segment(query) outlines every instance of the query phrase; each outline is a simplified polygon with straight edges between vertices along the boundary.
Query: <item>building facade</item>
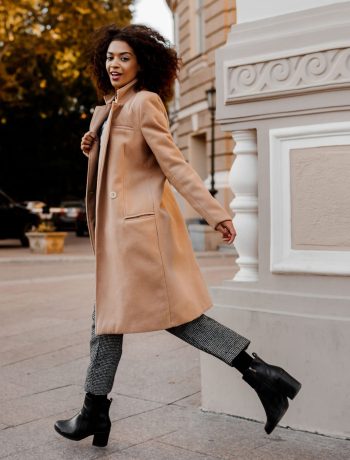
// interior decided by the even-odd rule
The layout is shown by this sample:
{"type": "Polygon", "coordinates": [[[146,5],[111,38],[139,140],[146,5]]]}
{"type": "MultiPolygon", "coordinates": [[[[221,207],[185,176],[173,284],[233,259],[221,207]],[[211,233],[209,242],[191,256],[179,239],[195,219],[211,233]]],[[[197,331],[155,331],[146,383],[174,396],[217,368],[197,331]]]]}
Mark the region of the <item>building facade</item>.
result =
{"type": "MultiPolygon", "coordinates": [[[[166,0],[173,14],[175,43],[178,53],[182,60],[182,66],[177,85],[175,100],[170,115],[171,127],[174,138],[186,159],[194,168],[210,189],[211,171],[210,161],[211,149],[211,115],[207,104],[206,90],[215,85],[215,50],[226,42],[231,25],[235,23],[235,0],[166,0]]],[[[228,185],[228,175],[233,159],[233,143],[231,135],[222,131],[216,123],[215,130],[215,187],[218,191],[216,197],[223,206],[228,210],[233,197],[232,192],[228,185]]],[[[178,196],[185,218],[189,220],[199,218],[198,213],[178,196]]]]}
{"type": "MultiPolygon", "coordinates": [[[[350,342],[350,191],[348,180],[350,173],[350,2],[337,0],[272,0],[266,3],[259,0],[237,0],[237,23],[231,29],[226,44],[219,49],[216,56],[217,102],[217,120],[225,131],[234,137],[236,158],[230,174],[230,186],[235,196],[232,205],[237,236],[235,240],[239,270],[232,280],[212,289],[215,308],[209,311],[211,316],[252,340],[249,350],[262,355],[266,361],[281,365],[302,382],[302,390],[281,422],[284,426],[346,438],[350,437],[349,419],[350,407],[349,364],[350,342]]],[[[209,356],[202,354],[202,405],[205,409],[263,421],[266,417],[256,395],[242,381],[241,376],[209,356]]]]}

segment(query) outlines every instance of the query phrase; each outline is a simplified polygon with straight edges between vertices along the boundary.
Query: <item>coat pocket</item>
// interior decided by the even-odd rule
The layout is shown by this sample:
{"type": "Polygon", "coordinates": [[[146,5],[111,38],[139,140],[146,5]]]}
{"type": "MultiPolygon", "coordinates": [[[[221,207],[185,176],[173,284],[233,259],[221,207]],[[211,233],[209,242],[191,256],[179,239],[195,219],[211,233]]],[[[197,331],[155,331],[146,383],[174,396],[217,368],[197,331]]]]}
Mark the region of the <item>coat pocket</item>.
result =
{"type": "Polygon", "coordinates": [[[155,213],[153,212],[146,212],[144,213],[140,213],[132,215],[126,216],[125,215],[124,220],[130,220],[141,219],[149,217],[154,217],[155,215],[155,213]]]}
{"type": "Polygon", "coordinates": [[[127,130],[134,131],[134,127],[133,126],[123,125],[111,125],[111,130],[127,130]]]}

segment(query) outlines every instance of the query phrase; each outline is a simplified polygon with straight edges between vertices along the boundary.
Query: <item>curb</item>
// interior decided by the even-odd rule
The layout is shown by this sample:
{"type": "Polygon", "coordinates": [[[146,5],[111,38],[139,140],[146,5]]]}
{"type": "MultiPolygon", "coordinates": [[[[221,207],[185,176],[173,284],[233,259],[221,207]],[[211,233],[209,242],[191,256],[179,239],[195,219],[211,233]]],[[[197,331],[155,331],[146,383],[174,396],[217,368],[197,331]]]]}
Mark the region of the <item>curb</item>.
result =
{"type": "Polygon", "coordinates": [[[56,255],[58,256],[52,255],[39,255],[37,256],[28,256],[10,257],[6,257],[0,258],[0,264],[5,263],[3,264],[10,263],[39,263],[46,262],[44,263],[50,262],[48,263],[55,262],[77,262],[94,261],[96,256],[78,256],[62,255],[64,256],[56,255]]]}
{"type": "MultiPolygon", "coordinates": [[[[31,255],[33,256],[4,257],[0,257],[0,264],[15,263],[38,263],[69,262],[86,262],[95,261],[95,255],[80,255],[82,256],[76,255],[31,255]]],[[[222,251],[207,251],[195,252],[196,258],[221,258],[234,257],[238,254],[232,251],[222,251]]]]}

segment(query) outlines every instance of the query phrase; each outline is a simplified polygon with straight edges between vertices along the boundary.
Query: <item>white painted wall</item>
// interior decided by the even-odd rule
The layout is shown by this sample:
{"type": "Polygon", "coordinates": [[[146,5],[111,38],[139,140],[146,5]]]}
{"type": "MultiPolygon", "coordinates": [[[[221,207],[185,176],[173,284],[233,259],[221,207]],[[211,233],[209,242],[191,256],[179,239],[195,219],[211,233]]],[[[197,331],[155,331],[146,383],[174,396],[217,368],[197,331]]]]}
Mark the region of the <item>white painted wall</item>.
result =
{"type": "Polygon", "coordinates": [[[236,0],[237,10],[237,22],[239,23],[248,22],[260,19],[289,13],[326,5],[347,2],[350,0],[236,0]]]}
{"type": "MultiPolygon", "coordinates": [[[[350,251],[346,248],[338,252],[331,273],[329,260],[324,260],[310,270],[310,260],[295,260],[287,268],[275,265],[277,252],[281,255],[279,261],[285,264],[288,256],[285,236],[291,239],[296,207],[304,206],[303,196],[299,199],[289,175],[294,174],[295,163],[290,164],[289,150],[322,148],[327,152],[330,146],[350,145],[350,124],[348,139],[341,131],[350,118],[345,106],[348,101],[349,74],[333,86],[333,75],[341,75],[339,61],[333,56],[349,52],[350,1],[308,0],[237,0],[239,20],[248,22],[233,26],[226,45],[216,51],[217,115],[224,131],[243,132],[257,128],[258,171],[258,248],[259,278],[257,282],[226,281],[210,290],[215,307],[207,314],[253,341],[247,351],[259,353],[266,362],[281,366],[302,382],[302,390],[281,422],[285,426],[350,439],[350,399],[349,372],[350,336],[350,291],[349,274],[342,271],[340,264],[350,251]],[[235,80],[237,71],[249,91],[243,92],[235,80]],[[298,76],[297,67],[292,64],[296,59],[303,64],[302,78],[298,76]],[[288,75],[299,83],[294,94],[288,75]],[[316,69],[318,75],[307,80],[313,73],[311,67],[316,69]],[[303,273],[296,274],[297,264],[303,273]],[[262,80],[259,90],[255,85],[262,80]],[[283,14],[282,19],[272,17],[283,14]],[[266,67],[270,71],[265,79],[266,67]],[[275,199],[282,199],[280,206],[275,199]]],[[[265,417],[263,408],[255,394],[242,380],[241,375],[208,354],[201,353],[202,409],[263,421],[265,417]]],[[[314,219],[320,227],[319,216],[333,222],[340,219],[348,233],[347,209],[338,211],[339,199],[335,195],[328,209],[323,206],[324,198],[316,191],[324,189],[314,181],[312,185],[318,214],[314,219]]],[[[333,155],[323,179],[333,193],[338,186],[337,181],[347,182],[335,169],[343,167],[333,155]]],[[[235,160],[234,168],[247,192],[247,179],[236,162],[239,156],[245,156],[252,150],[244,148],[235,160]]],[[[317,249],[295,248],[293,255],[311,257],[317,249]]],[[[254,226],[248,220],[238,233],[248,237],[254,226]]],[[[333,256],[337,251],[321,248],[316,255],[322,257],[333,256]]],[[[232,183],[232,191],[237,197],[237,185],[232,183]]],[[[237,247],[239,265],[242,250],[237,247]]],[[[245,202],[242,210],[247,209],[249,203],[245,202]]],[[[304,228],[305,223],[302,215],[300,219],[304,228]]],[[[325,231],[331,231],[327,222],[325,231]]],[[[331,236],[325,233],[327,243],[331,236]]],[[[350,260],[343,265],[348,269],[350,260]]],[[[319,173],[312,174],[318,180],[319,173]]],[[[327,201],[330,194],[325,190],[327,201]]]]}

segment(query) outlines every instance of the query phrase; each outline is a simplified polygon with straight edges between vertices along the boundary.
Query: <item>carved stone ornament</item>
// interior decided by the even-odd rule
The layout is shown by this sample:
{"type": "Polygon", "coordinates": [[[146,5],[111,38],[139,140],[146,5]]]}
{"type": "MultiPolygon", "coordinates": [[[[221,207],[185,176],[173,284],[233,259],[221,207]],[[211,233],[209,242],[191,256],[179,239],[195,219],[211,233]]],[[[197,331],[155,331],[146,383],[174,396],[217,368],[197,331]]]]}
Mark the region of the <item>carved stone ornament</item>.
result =
{"type": "Polygon", "coordinates": [[[255,100],[269,98],[276,96],[281,97],[302,92],[314,92],[350,86],[350,48],[342,48],[323,51],[260,62],[235,66],[228,66],[226,75],[227,81],[225,103],[234,103],[249,99],[255,100]]]}

